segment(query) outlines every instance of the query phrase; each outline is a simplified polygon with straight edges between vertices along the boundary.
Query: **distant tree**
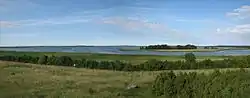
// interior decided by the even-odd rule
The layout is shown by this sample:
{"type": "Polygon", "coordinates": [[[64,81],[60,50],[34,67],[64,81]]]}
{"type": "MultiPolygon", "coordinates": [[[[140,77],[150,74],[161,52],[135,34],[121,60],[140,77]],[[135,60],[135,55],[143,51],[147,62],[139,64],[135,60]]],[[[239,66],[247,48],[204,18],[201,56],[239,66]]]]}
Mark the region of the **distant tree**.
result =
{"type": "Polygon", "coordinates": [[[196,56],[192,53],[187,53],[186,52],[185,57],[186,62],[192,63],[196,62],[196,56]]]}

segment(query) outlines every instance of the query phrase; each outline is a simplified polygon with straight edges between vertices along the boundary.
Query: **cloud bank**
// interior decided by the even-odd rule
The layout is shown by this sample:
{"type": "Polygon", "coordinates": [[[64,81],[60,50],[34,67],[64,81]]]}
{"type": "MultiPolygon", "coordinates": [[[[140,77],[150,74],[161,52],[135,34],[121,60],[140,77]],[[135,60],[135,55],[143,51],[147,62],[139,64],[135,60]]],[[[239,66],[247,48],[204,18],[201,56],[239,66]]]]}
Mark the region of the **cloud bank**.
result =
{"type": "Polygon", "coordinates": [[[231,12],[229,12],[225,15],[232,17],[234,17],[240,19],[245,19],[250,18],[250,5],[243,5],[245,6],[241,6],[240,8],[235,9],[231,12]]]}
{"type": "Polygon", "coordinates": [[[250,7],[249,5],[245,5],[243,6],[242,6],[239,8],[233,10],[233,12],[226,13],[227,16],[231,17],[233,16],[235,18],[240,19],[236,21],[238,22],[245,21],[245,23],[243,24],[235,24],[234,26],[223,28],[219,28],[218,27],[217,32],[231,34],[231,33],[238,34],[250,34],[250,21],[247,20],[250,18],[250,7]]]}

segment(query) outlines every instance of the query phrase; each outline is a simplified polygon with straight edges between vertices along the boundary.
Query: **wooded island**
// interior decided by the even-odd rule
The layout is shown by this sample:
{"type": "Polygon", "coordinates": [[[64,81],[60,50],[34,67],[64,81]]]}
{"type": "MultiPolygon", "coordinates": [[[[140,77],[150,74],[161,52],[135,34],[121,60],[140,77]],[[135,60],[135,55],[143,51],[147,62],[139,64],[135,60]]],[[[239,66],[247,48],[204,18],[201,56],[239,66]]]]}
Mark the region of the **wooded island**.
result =
{"type": "Polygon", "coordinates": [[[166,44],[161,44],[163,45],[153,45],[145,46],[141,46],[140,49],[197,49],[197,46],[188,44],[189,45],[182,45],[170,46],[166,44]]]}

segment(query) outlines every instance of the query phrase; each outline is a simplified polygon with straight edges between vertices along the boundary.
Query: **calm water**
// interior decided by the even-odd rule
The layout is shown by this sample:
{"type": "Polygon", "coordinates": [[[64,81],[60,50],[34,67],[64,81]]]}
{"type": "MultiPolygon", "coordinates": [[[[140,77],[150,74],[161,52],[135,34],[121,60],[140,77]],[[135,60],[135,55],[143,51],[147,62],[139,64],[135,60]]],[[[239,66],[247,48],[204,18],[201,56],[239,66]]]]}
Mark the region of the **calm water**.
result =
{"type": "MultiPolygon", "coordinates": [[[[123,48],[139,48],[135,46],[92,46],[94,47],[86,46],[77,47],[71,46],[73,47],[38,47],[20,48],[1,48],[0,46],[0,50],[17,51],[24,51],[41,52],[74,52],[91,53],[96,53],[113,54],[130,54],[147,55],[177,55],[175,56],[182,55],[183,55],[187,52],[164,52],[146,51],[121,51],[118,49],[123,48]]],[[[225,51],[209,52],[194,52],[195,55],[204,56],[218,56],[235,55],[250,55],[250,50],[223,50],[225,51]]]]}

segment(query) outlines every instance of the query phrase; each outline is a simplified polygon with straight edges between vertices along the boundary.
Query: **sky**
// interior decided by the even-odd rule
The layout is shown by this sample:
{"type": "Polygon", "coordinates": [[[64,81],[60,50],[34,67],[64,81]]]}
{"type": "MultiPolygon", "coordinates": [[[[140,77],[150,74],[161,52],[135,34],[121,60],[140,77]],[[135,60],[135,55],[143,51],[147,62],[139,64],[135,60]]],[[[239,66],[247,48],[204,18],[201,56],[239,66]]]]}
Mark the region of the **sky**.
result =
{"type": "Polygon", "coordinates": [[[0,46],[49,46],[54,45],[58,46],[63,45],[138,45],[161,44],[168,44],[172,45],[181,44],[210,45],[250,45],[250,0],[0,0],[0,46]]]}

